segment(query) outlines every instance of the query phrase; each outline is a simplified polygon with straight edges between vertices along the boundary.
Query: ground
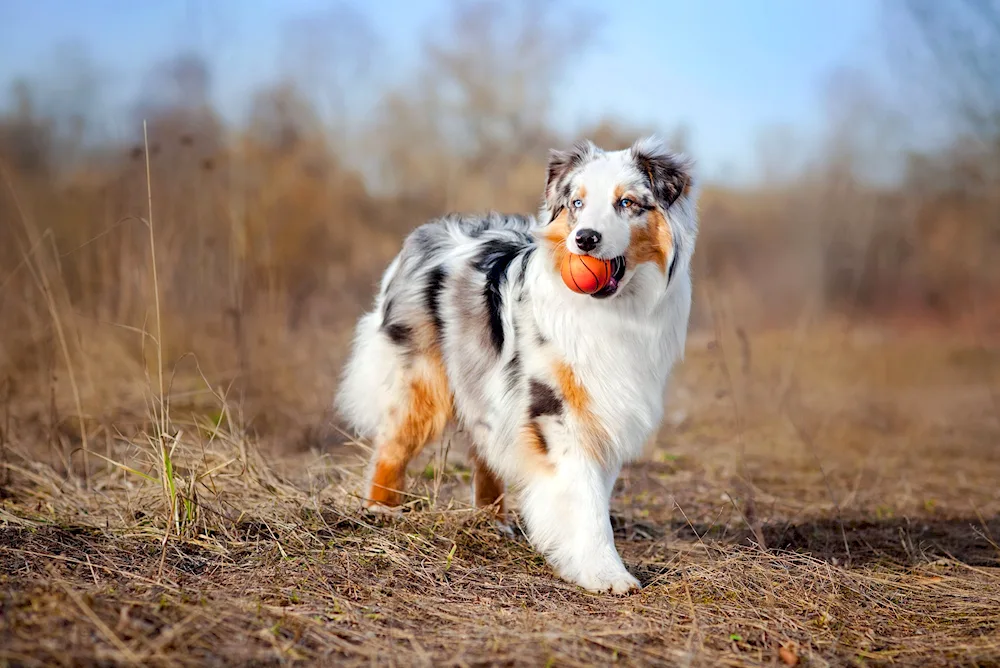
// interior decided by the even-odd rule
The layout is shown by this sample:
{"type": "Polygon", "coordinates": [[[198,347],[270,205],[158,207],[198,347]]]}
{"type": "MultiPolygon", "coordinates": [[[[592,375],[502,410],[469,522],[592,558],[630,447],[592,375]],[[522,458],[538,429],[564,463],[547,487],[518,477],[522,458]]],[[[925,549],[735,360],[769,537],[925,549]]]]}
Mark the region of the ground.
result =
{"type": "Polygon", "coordinates": [[[36,456],[29,429],[4,428],[0,498],[0,665],[221,664],[451,665],[1000,665],[1000,421],[1000,355],[976,337],[938,330],[830,323],[769,332],[693,333],[671,391],[667,420],[642,461],[626,469],[615,491],[612,518],[623,559],[645,586],[625,597],[590,594],[557,579],[521,536],[512,539],[497,532],[486,515],[468,508],[468,469],[459,445],[426,453],[411,469],[412,501],[401,519],[365,517],[356,495],[366,446],[343,436],[306,451],[290,452],[239,432],[232,412],[186,417],[173,410],[163,458],[155,428],[107,428],[87,477],[65,475],[36,456]]]}

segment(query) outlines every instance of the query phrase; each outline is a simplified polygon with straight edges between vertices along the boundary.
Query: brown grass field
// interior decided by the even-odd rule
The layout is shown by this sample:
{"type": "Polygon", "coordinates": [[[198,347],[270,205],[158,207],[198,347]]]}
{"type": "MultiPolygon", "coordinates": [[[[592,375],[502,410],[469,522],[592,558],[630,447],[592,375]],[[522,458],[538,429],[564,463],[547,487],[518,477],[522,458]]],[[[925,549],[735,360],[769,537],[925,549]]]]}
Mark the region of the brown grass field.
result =
{"type": "MultiPolygon", "coordinates": [[[[548,151],[587,136],[606,149],[623,148],[653,130],[698,160],[691,137],[734,136],[707,122],[684,125],[686,88],[642,126],[609,113],[577,127],[554,127],[566,73],[591,67],[583,57],[602,22],[557,2],[461,2],[429,32],[413,67],[375,44],[380,25],[361,25],[342,13],[307,15],[288,34],[288,71],[240,100],[246,117],[225,115],[214,100],[226,77],[259,64],[206,58],[182,49],[151,67],[120,119],[101,74],[134,65],[120,26],[107,22],[114,62],[92,62],[73,49],[11,84],[0,108],[0,666],[590,666],[1000,666],[1000,69],[1000,1],[891,1],[877,39],[899,50],[888,65],[895,90],[851,67],[817,83],[817,118],[788,117],[730,155],[751,178],[742,186],[706,171],[693,271],[695,294],[686,358],[675,370],[664,424],[642,459],[624,470],[611,502],[618,547],[644,588],[627,596],[593,595],[557,579],[523,536],[505,537],[469,501],[469,467],[459,440],[427,451],[411,466],[408,509],[399,519],[372,518],[360,511],[360,476],[369,448],[346,431],[329,409],[353,325],[403,235],[428,218],[450,211],[532,212],[544,187],[548,151]],[[883,162],[899,174],[875,179],[883,162]]],[[[683,70],[674,59],[623,64],[623,78],[575,91],[595,115],[623,89],[643,95],[683,70]]],[[[214,2],[190,4],[184,15],[218,14],[220,35],[239,32],[214,2]]],[[[767,19],[753,39],[770,46],[784,23],[767,19]]],[[[173,29],[150,23],[136,28],[157,45],[173,29]]],[[[650,46],[629,34],[610,34],[595,55],[621,41],[650,46]]],[[[707,42],[703,53],[678,52],[691,63],[720,57],[707,42]]],[[[758,66],[747,95],[770,95],[758,66]]],[[[41,24],[27,42],[50,40],[55,29],[41,24]]],[[[644,15],[608,6],[634,25],[644,15]]],[[[793,31],[804,53],[817,45],[793,31]]],[[[688,28],[670,23],[663,39],[688,28]]]]}
{"type": "MultiPolygon", "coordinates": [[[[718,326],[715,333],[694,331],[672,389],[667,422],[643,460],[625,471],[614,496],[612,520],[626,563],[644,583],[641,592],[625,597],[591,595],[556,579],[523,538],[504,538],[467,503],[468,469],[459,442],[428,453],[411,469],[412,501],[402,520],[372,520],[361,513],[356,494],[366,446],[340,435],[330,447],[279,448],[240,429],[238,407],[218,393],[196,410],[172,409],[167,437],[142,419],[92,440],[89,477],[68,476],[38,453],[49,435],[40,421],[4,424],[0,503],[0,662],[6,665],[274,665],[316,663],[343,665],[859,665],[1000,665],[1000,451],[996,448],[998,353],[971,336],[929,328],[860,327],[829,320],[789,330],[750,332],[718,326]]],[[[70,419],[55,440],[73,439],[70,419]]]]}

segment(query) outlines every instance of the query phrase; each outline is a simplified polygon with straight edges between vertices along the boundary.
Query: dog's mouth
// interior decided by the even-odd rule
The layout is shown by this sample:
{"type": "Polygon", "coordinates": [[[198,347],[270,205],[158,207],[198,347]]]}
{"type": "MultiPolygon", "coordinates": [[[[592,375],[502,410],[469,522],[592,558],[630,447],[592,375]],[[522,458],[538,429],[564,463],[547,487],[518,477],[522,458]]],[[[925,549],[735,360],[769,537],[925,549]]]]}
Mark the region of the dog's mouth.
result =
{"type": "Polygon", "coordinates": [[[619,288],[620,283],[626,272],[626,261],[623,255],[611,259],[612,269],[612,275],[605,287],[590,296],[600,299],[606,298],[615,294],[619,288]]]}

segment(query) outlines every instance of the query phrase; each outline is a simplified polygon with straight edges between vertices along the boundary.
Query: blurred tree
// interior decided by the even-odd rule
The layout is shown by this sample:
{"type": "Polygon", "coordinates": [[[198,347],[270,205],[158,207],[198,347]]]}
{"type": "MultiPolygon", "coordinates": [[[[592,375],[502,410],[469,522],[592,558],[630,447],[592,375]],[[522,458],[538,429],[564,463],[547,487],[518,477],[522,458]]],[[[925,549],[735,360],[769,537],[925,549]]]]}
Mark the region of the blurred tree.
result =
{"type": "Polygon", "coordinates": [[[151,151],[155,154],[163,153],[165,162],[170,162],[171,156],[186,154],[200,161],[219,153],[225,141],[223,124],[211,102],[211,70],[206,60],[196,53],[183,53],[155,64],[148,73],[134,109],[132,126],[135,130],[137,139],[141,139],[143,120],[148,123],[151,151]]]}
{"type": "Polygon", "coordinates": [[[74,168],[84,157],[84,151],[98,140],[95,121],[101,117],[105,77],[101,69],[85,46],[76,42],[66,42],[55,47],[47,69],[38,76],[42,89],[41,109],[44,116],[51,119],[59,148],[61,169],[74,168]]]}
{"type": "Polygon", "coordinates": [[[886,216],[880,204],[878,184],[889,184],[902,144],[901,129],[906,126],[883,97],[872,76],[853,68],[839,68],[831,74],[822,90],[822,99],[826,114],[826,129],[822,138],[816,175],[819,184],[816,204],[808,221],[814,231],[822,274],[822,293],[828,304],[851,308],[870,307],[881,298],[879,291],[898,282],[904,257],[896,251],[912,239],[911,223],[896,217],[886,216]]]}
{"type": "MultiPolygon", "coordinates": [[[[384,157],[382,174],[405,193],[432,194],[455,207],[469,205],[480,209],[485,201],[505,200],[514,182],[527,175],[527,161],[544,162],[547,148],[554,144],[550,127],[553,96],[561,77],[590,43],[591,21],[582,13],[555,2],[480,0],[452,4],[452,14],[439,33],[429,35],[426,41],[424,62],[409,84],[393,92],[387,99],[375,135],[384,157]],[[460,192],[453,185],[462,181],[460,192]]],[[[536,202],[520,199],[510,205],[533,207],[536,202]]]]}
{"type": "Polygon", "coordinates": [[[904,0],[902,4],[889,3],[890,16],[902,29],[898,35],[906,61],[899,62],[919,83],[926,93],[944,98],[962,121],[962,128],[992,143],[1000,139],[1000,0],[904,0]]]}
{"type": "Polygon", "coordinates": [[[561,77],[570,65],[590,44],[591,26],[582,14],[561,8],[557,2],[479,0],[471,3],[458,3],[445,40],[432,40],[427,45],[429,69],[439,73],[438,88],[452,121],[452,137],[468,152],[473,163],[516,155],[537,148],[536,141],[542,136],[549,119],[553,94],[561,77]]]}
{"type": "Polygon", "coordinates": [[[282,65],[285,80],[294,83],[302,96],[307,97],[319,118],[324,122],[337,151],[353,153],[360,147],[353,145],[358,125],[365,120],[366,111],[374,103],[379,86],[372,84],[373,66],[379,52],[379,37],[363,13],[349,4],[340,2],[323,10],[293,19],[284,28],[282,38],[282,65]]]}
{"type": "Polygon", "coordinates": [[[28,82],[22,79],[13,82],[10,87],[11,108],[9,112],[0,118],[0,158],[13,170],[23,176],[45,177],[49,175],[53,166],[52,155],[54,131],[51,120],[43,118],[39,113],[34,90],[28,82]]]}
{"type": "MultiPolygon", "coordinates": [[[[13,82],[10,89],[10,110],[4,124],[6,133],[25,134],[15,142],[21,144],[15,166],[23,165],[27,155],[23,150],[30,145],[35,153],[42,150],[58,155],[58,164],[50,164],[62,174],[66,174],[79,166],[88,156],[87,152],[98,144],[100,138],[93,120],[101,117],[104,75],[85,47],[77,42],[59,43],[31,74],[13,82]],[[12,121],[21,126],[21,130],[10,130],[12,121]],[[45,139],[39,134],[43,125],[45,139]]],[[[32,168],[36,168],[43,157],[40,153],[33,158],[36,162],[32,168]]],[[[9,137],[5,141],[9,149],[14,140],[9,137]]]]}
{"type": "Polygon", "coordinates": [[[959,300],[978,291],[1000,311],[1000,302],[997,298],[1000,276],[995,259],[1000,250],[1000,0],[952,0],[944,3],[931,0],[906,0],[888,4],[888,16],[894,21],[897,70],[909,84],[907,104],[924,103],[937,112],[923,128],[929,135],[936,126],[945,128],[943,147],[922,155],[911,155],[907,167],[907,191],[922,244],[918,256],[924,275],[937,291],[959,300]]]}
{"type": "Polygon", "coordinates": [[[258,92],[254,97],[251,108],[248,134],[268,150],[277,154],[289,154],[295,152],[303,144],[323,137],[323,125],[315,108],[303,92],[301,88],[290,82],[284,82],[258,92]]]}
{"type": "Polygon", "coordinates": [[[146,78],[141,97],[144,106],[153,109],[163,108],[176,109],[199,109],[208,107],[211,81],[210,67],[205,59],[194,53],[183,53],[154,65],[146,78]]]}

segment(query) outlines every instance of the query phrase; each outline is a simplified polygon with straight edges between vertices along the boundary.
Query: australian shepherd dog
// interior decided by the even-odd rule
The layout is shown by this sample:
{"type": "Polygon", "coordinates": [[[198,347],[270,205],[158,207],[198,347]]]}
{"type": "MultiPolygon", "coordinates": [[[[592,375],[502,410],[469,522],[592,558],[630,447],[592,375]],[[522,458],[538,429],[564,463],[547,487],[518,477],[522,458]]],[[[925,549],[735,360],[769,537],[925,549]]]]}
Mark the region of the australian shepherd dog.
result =
{"type": "Polygon", "coordinates": [[[689,163],[651,136],[619,151],[606,151],[585,140],[566,151],[551,151],[539,218],[515,215],[445,216],[412,230],[384,274],[371,312],[361,316],[336,399],[341,414],[374,445],[364,492],[366,509],[395,513],[403,503],[406,465],[427,443],[437,441],[450,428],[469,436],[474,504],[493,509],[502,528],[507,517],[505,500],[516,499],[527,538],[561,577],[590,591],[624,593],[640,585],[617,553],[609,514],[612,489],[623,464],[636,459],[662,420],[666,385],[672,366],[683,356],[692,296],[689,268],[697,236],[696,190],[689,163]],[[574,292],[561,280],[561,265],[569,252],[609,260],[612,274],[604,287],[592,295],[574,292]]]}

